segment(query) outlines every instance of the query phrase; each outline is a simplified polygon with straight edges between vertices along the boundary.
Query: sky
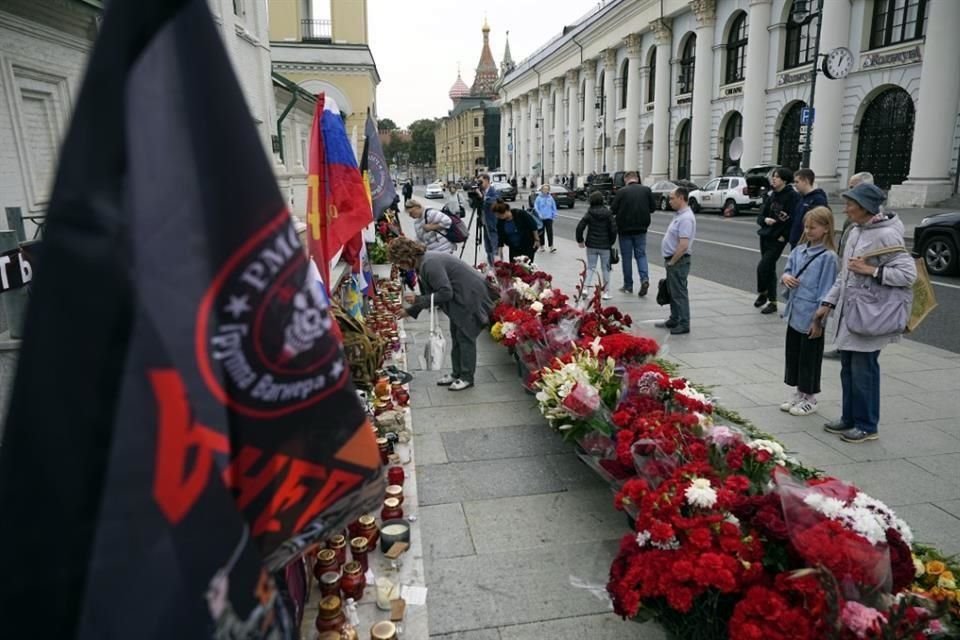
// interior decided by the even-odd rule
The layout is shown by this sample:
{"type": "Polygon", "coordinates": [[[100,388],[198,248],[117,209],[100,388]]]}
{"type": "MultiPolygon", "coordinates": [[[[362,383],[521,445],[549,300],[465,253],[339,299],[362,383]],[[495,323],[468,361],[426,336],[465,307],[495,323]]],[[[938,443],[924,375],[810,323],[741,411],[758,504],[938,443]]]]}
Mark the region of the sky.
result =
{"type": "Polygon", "coordinates": [[[472,83],[482,48],[482,27],[485,15],[490,27],[490,48],[498,68],[504,52],[505,33],[508,29],[512,58],[518,63],[553,37],[560,34],[564,25],[573,23],[599,5],[597,0],[564,0],[555,4],[536,0],[487,0],[483,3],[459,0],[368,0],[370,45],[381,80],[377,92],[378,118],[390,118],[403,129],[416,119],[443,117],[453,106],[447,94],[456,80],[459,61],[463,80],[469,87],[472,83]]]}

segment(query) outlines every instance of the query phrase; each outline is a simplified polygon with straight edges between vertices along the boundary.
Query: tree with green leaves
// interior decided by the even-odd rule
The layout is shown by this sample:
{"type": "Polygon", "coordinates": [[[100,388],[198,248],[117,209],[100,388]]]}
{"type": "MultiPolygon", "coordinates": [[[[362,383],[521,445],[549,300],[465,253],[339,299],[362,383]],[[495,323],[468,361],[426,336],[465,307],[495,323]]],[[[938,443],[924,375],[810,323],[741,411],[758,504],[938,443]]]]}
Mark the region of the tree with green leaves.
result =
{"type": "Polygon", "coordinates": [[[435,163],[436,156],[435,143],[435,130],[437,126],[437,121],[430,119],[421,119],[415,121],[410,125],[409,130],[411,135],[410,158],[410,162],[419,165],[431,165],[435,163]]]}
{"type": "Polygon", "coordinates": [[[392,132],[398,129],[398,127],[392,119],[384,118],[378,121],[378,130],[382,132],[392,132]]]}

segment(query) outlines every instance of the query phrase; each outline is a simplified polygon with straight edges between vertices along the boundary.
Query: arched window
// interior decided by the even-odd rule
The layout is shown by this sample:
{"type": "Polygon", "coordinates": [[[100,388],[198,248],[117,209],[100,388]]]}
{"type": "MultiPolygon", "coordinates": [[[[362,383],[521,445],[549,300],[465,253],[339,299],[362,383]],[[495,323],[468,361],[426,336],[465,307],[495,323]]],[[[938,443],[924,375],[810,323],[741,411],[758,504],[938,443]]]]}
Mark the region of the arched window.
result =
{"type": "Polygon", "coordinates": [[[870,44],[871,49],[888,46],[899,43],[924,38],[927,13],[927,0],[875,0],[873,11],[870,44]]]}
{"type": "Polygon", "coordinates": [[[603,116],[605,113],[606,100],[605,89],[605,71],[602,71],[599,75],[597,83],[597,92],[599,103],[597,111],[599,116],[603,116]]]}
{"type": "Polygon", "coordinates": [[[680,61],[678,94],[688,94],[692,92],[693,88],[695,69],[695,58],[696,34],[691,34],[686,40],[682,50],[680,61]]]}
{"type": "Polygon", "coordinates": [[[621,69],[621,85],[620,106],[621,110],[627,108],[628,87],[629,65],[629,60],[624,60],[621,69]]]}
{"type": "Polygon", "coordinates": [[[655,95],[656,83],[655,85],[656,72],[657,52],[655,46],[651,53],[649,63],[648,83],[647,102],[653,102],[655,99],[655,95]]]}
{"type": "MultiPolygon", "coordinates": [[[[797,23],[788,17],[786,32],[786,41],[784,63],[784,68],[788,69],[804,65],[813,61],[818,17],[813,11],[803,22],[797,23]]],[[[791,3],[790,16],[794,10],[791,3]]]]}
{"type": "Polygon", "coordinates": [[[792,104],[785,112],[778,132],[779,144],[777,164],[795,170],[799,168],[801,159],[800,142],[800,121],[802,109],[806,106],[804,102],[798,101],[792,104]]]}
{"type": "Polygon", "coordinates": [[[691,153],[690,142],[690,121],[686,118],[679,126],[677,134],[677,155],[678,159],[677,176],[678,179],[689,179],[690,175],[690,157],[691,153]]]}
{"type": "Polygon", "coordinates": [[[741,11],[732,23],[728,37],[726,47],[727,52],[725,82],[729,84],[744,80],[748,34],[748,18],[747,13],[741,11]]]}
{"type": "Polygon", "coordinates": [[[722,159],[724,172],[728,166],[739,166],[739,159],[735,160],[730,158],[730,145],[734,139],[741,137],[743,120],[740,112],[733,112],[728,119],[723,131],[723,152],[722,159]]]}

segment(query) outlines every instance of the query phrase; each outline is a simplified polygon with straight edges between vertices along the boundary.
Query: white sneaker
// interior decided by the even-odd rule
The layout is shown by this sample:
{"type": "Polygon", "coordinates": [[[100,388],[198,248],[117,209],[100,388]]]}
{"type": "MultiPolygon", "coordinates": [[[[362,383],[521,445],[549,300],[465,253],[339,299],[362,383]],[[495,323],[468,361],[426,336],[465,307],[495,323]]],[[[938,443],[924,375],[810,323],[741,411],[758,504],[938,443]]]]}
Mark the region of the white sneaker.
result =
{"type": "Polygon", "coordinates": [[[448,373],[439,378],[435,383],[439,386],[448,386],[455,382],[457,379],[452,376],[453,375],[448,373]]]}
{"type": "Polygon", "coordinates": [[[551,247],[550,250],[551,253],[555,253],[557,250],[557,248],[555,247],[551,247]]]}
{"type": "Polygon", "coordinates": [[[449,390],[454,391],[458,391],[466,389],[474,386],[474,383],[472,382],[465,381],[461,379],[455,379],[449,386],[449,390]]]}
{"type": "Polygon", "coordinates": [[[791,398],[784,402],[779,407],[781,411],[787,412],[791,412],[791,409],[801,401],[801,398],[799,392],[795,392],[791,397],[791,398]]]}
{"type": "Polygon", "coordinates": [[[608,292],[605,291],[602,295],[602,299],[604,300],[608,300],[612,299],[612,295],[608,292]]]}
{"type": "Polygon", "coordinates": [[[789,411],[790,415],[797,416],[807,416],[817,411],[817,402],[814,400],[802,400],[802,401],[793,406],[789,411]]]}

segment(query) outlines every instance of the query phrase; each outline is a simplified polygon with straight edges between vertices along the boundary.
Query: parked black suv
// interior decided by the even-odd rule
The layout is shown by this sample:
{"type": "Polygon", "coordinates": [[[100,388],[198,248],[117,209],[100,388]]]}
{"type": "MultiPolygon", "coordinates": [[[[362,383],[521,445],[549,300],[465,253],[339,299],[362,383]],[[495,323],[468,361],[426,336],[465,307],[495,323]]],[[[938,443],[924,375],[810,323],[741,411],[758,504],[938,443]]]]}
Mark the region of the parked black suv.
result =
{"type": "Polygon", "coordinates": [[[924,218],[914,231],[914,252],[924,258],[928,272],[935,275],[948,275],[960,272],[960,260],[957,252],[960,245],[960,212],[948,212],[924,218]]]}
{"type": "MultiPolygon", "coordinates": [[[[587,183],[582,193],[583,198],[588,199],[590,194],[594,191],[600,191],[608,203],[612,198],[614,181],[612,176],[607,173],[598,173],[587,177],[587,183]]],[[[578,197],[582,194],[578,192],[578,197]]]]}

